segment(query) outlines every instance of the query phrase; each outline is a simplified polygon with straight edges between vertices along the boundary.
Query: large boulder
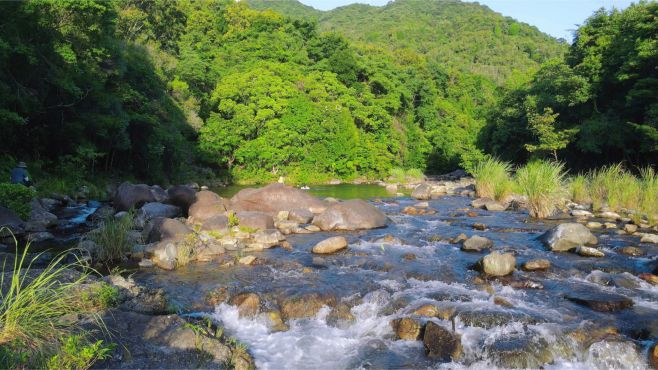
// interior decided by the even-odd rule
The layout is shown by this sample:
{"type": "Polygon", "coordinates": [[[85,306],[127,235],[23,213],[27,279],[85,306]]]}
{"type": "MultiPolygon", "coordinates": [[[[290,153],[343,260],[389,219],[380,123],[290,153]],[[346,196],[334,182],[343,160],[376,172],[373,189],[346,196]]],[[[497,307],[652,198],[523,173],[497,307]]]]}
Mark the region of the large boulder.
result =
{"type": "Polygon", "coordinates": [[[422,326],[420,322],[413,318],[405,317],[392,320],[390,323],[395,333],[397,339],[414,341],[421,339],[422,333],[422,326]]]}
{"type": "Polygon", "coordinates": [[[592,234],[588,228],[581,224],[577,223],[563,223],[551,229],[541,236],[541,240],[551,251],[558,252],[568,251],[582,245],[592,245],[597,243],[597,238],[592,234]]]}
{"type": "Polygon", "coordinates": [[[144,236],[148,243],[156,242],[161,240],[170,239],[180,239],[193,232],[190,228],[181,222],[175,219],[165,218],[155,218],[146,228],[145,226],[144,236]]]}
{"type": "Polygon", "coordinates": [[[312,248],[312,252],[318,254],[329,254],[334,253],[340,250],[347,248],[348,242],[344,237],[340,236],[336,236],[321,241],[312,248]]]}
{"type": "Polygon", "coordinates": [[[137,213],[137,218],[146,221],[157,218],[174,218],[180,215],[181,211],[179,207],[173,205],[165,204],[157,202],[150,202],[143,205],[137,213]]]}
{"type": "Polygon", "coordinates": [[[24,223],[18,215],[14,212],[8,208],[0,206],[0,229],[4,228],[8,228],[10,230],[15,234],[20,234],[24,231],[23,226],[24,228],[24,223]]]}
{"type": "Polygon", "coordinates": [[[34,199],[30,202],[31,210],[28,219],[24,226],[26,231],[36,232],[40,231],[44,231],[48,228],[53,226],[57,224],[58,218],[57,216],[47,210],[41,203],[38,199],[34,199]]]}
{"type": "Polygon", "coordinates": [[[431,197],[432,191],[432,187],[428,184],[423,183],[423,184],[418,185],[413,191],[412,190],[411,197],[419,200],[429,200],[431,197]]]}
{"type": "Polygon", "coordinates": [[[232,305],[237,306],[240,316],[252,317],[256,315],[259,311],[260,307],[260,297],[255,293],[248,292],[246,293],[241,293],[231,298],[232,299],[228,302],[232,305]]]}
{"type": "Polygon", "coordinates": [[[152,194],[155,201],[155,202],[164,203],[168,203],[170,199],[168,194],[166,190],[164,190],[161,186],[157,185],[154,185],[150,187],[151,194],[152,194]]]}
{"type": "Polygon", "coordinates": [[[253,229],[259,230],[274,229],[274,222],[272,216],[267,213],[262,212],[250,211],[243,211],[241,212],[237,212],[236,215],[238,219],[239,226],[247,227],[253,229]]]}
{"type": "Polygon", "coordinates": [[[308,318],[315,316],[323,306],[335,307],[337,302],[335,296],[331,295],[321,295],[317,293],[305,293],[305,294],[283,298],[279,303],[282,315],[285,320],[308,318]]]}
{"type": "Polygon", "coordinates": [[[196,201],[189,207],[188,214],[191,222],[202,223],[211,218],[217,215],[223,215],[227,210],[227,206],[225,200],[218,195],[212,192],[204,190],[197,193],[195,197],[196,201]]]}
{"type": "Polygon", "coordinates": [[[202,225],[201,230],[206,231],[219,231],[223,232],[228,230],[229,226],[229,221],[228,217],[223,214],[218,214],[205,220],[202,225]]]}
{"type": "Polygon", "coordinates": [[[299,223],[302,224],[306,224],[311,222],[314,216],[312,212],[307,209],[300,208],[296,208],[289,211],[288,218],[288,220],[294,221],[299,223]]]}
{"type": "Polygon", "coordinates": [[[482,258],[479,262],[479,266],[480,270],[488,275],[493,276],[503,276],[511,274],[514,271],[516,263],[515,257],[510,253],[505,253],[501,254],[496,252],[494,252],[482,258]]]}
{"type": "Polygon", "coordinates": [[[167,191],[169,198],[169,202],[174,205],[180,208],[185,216],[186,216],[191,205],[197,201],[196,196],[196,191],[192,188],[186,185],[178,185],[170,187],[167,191]]]}
{"type": "Polygon", "coordinates": [[[472,251],[479,252],[485,249],[489,249],[493,246],[493,242],[490,239],[476,235],[474,235],[468,239],[463,242],[461,249],[465,251],[472,251]]]}
{"type": "Polygon", "coordinates": [[[314,218],[313,224],[317,226],[322,230],[344,230],[349,231],[353,230],[370,229],[385,227],[387,222],[387,217],[383,212],[374,206],[362,200],[350,200],[332,205],[319,215],[314,218]]]}
{"type": "Polygon", "coordinates": [[[320,213],[327,207],[323,202],[306,192],[296,188],[278,183],[274,183],[261,188],[255,189],[250,188],[241,190],[235,196],[231,198],[230,206],[232,210],[239,211],[257,211],[275,214],[281,211],[289,211],[295,209],[305,209],[313,213],[320,213]]]}
{"type": "Polygon", "coordinates": [[[124,182],[118,187],[114,197],[114,208],[118,211],[127,211],[133,208],[138,208],[148,202],[155,202],[156,200],[149,186],[144,184],[132,184],[128,182],[124,182]]]}
{"type": "Polygon", "coordinates": [[[429,357],[444,361],[458,360],[461,356],[461,339],[455,334],[430,320],[425,327],[423,338],[423,344],[429,357]]]}

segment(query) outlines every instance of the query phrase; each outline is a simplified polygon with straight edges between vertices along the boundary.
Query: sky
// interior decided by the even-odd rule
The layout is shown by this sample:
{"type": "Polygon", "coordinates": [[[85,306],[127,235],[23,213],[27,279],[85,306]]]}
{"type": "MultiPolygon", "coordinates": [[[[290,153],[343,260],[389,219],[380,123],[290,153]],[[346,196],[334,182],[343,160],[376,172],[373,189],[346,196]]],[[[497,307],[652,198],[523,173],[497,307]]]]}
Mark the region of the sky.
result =
{"type": "MultiPolygon", "coordinates": [[[[481,4],[486,5],[491,9],[506,16],[512,17],[518,20],[535,26],[542,31],[558,38],[563,38],[570,42],[572,41],[572,32],[590,16],[593,12],[602,7],[609,9],[614,8],[623,9],[629,6],[634,1],[630,0],[477,0],[481,4]]],[[[328,10],[353,3],[365,3],[377,6],[385,5],[389,0],[300,0],[305,4],[321,10],[328,10]]],[[[476,1],[462,0],[472,2],[476,1]]]]}

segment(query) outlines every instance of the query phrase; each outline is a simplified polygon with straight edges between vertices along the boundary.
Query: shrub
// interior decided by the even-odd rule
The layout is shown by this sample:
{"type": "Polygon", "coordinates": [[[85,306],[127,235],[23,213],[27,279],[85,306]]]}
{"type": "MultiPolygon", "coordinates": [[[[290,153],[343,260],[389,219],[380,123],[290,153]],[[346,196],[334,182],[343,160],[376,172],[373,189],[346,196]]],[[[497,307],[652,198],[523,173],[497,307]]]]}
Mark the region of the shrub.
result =
{"type": "Polygon", "coordinates": [[[405,173],[404,169],[400,168],[393,168],[388,172],[390,172],[389,181],[393,183],[404,183],[405,181],[405,173]]]}
{"type": "Polygon", "coordinates": [[[4,206],[15,212],[20,217],[25,220],[28,217],[31,210],[30,205],[30,201],[35,197],[35,193],[32,189],[20,184],[0,183],[0,205],[4,206]]]}
{"type": "Polygon", "coordinates": [[[571,179],[569,182],[569,191],[572,201],[578,203],[583,204],[590,203],[591,199],[589,191],[589,185],[588,176],[580,174],[571,179]]]}
{"type": "Polygon", "coordinates": [[[51,357],[48,361],[46,367],[50,370],[66,369],[85,370],[90,368],[97,360],[101,360],[109,357],[114,345],[103,346],[103,341],[99,340],[93,343],[89,343],[83,335],[72,335],[65,339],[59,353],[51,357]]]}
{"type": "Polygon", "coordinates": [[[514,189],[514,184],[510,176],[512,166],[508,163],[488,156],[487,158],[477,163],[472,169],[471,173],[475,179],[476,185],[476,192],[479,197],[487,197],[493,199],[499,200],[504,198],[512,193],[514,189]]]}
{"type": "Polygon", "coordinates": [[[104,220],[100,228],[88,234],[87,237],[98,245],[97,257],[99,261],[106,262],[119,260],[124,255],[131,250],[132,246],[131,241],[127,233],[132,230],[134,226],[134,216],[131,211],[123,217],[117,219],[112,215],[107,216],[104,220]]]}
{"type": "Polygon", "coordinates": [[[89,313],[81,302],[80,295],[81,287],[88,274],[80,262],[64,263],[70,256],[69,252],[58,255],[45,269],[33,270],[32,265],[40,256],[40,254],[27,261],[29,243],[21,253],[17,253],[12,270],[6,271],[13,266],[3,266],[0,286],[4,287],[0,292],[0,368],[34,367],[47,358],[60,351],[62,338],[67,338],[82,331],[77,321],[70,320],[71,315],[89,313]],[[71,277],[70,270],[83,269],[77,277],[71,277]]]}
{"type": "Polygon", "coordinates": [[[410,182],[419,182],[423,180],[424,178],[424,174],[422,170],[416,168],[412,168],[407,170],[406,171],[405,176],[407,181],[410,182]]]}
{"type": "Polygon", "coordinates": [[[119,302],[119,292],[118,288],[102,281],[91,285],[82,290],[81,297],[81,301],[84,306],[91,310],[101,310],[116,306],[119,302]]]}
{"type": "Polygon", "coordinates": [[[528,206],[529,212],[532,217],[543,218],[550,216],[554,213],[565,193],[563,184],[565,175],[563,168],[563,164],[555,162],[543,161],[536,161],[528,163],[525,167],[519,169],[516,174],[517,183],[522,193],[528,197],[528,206]]]}

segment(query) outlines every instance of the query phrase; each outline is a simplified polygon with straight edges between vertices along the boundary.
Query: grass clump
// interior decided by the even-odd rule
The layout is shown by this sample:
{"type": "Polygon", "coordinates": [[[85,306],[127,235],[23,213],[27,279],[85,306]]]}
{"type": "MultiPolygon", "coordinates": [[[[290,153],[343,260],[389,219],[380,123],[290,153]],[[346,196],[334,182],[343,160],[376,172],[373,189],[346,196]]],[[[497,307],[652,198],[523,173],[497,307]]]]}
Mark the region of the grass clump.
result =
{"type": "Polygon", "coordinates": [[[606,166],[593,172],[591,176],[591,196],[594,209],[600,209],[607,206],[613,209],[619,209],[623,208],[630,209],[638,209],[642,200],[642,185],[638,178],[634,176],[623,168],[621,164],[606,166]]]}
{"type": "Polygon", "coordinates": [[[520,190],[528,198],[527,203],[530,216],[538,218],[544,218],[550,216],[558,209],[564,195],[565,195],[564,182],[565,177],[564,166],[562,163],[546,161],[534,161],[519,169],[516,174],[516,180],[520,190]]]}
{"type": "Polygon", "coordinates": [[[652,167],[647,167],[640,170],[640,188],[642,189],[641,198],[640,211],[646,215],[650,224],[656,224],[656,218],[658,215],[658,175],[652,167]]]}
{"type": "Polygon", "coordinates": [[[508,163],[488,156],[487,158],[477,163],[473,168],[471,172],[476,182],[476,192],[479,197],[485,197],[497,200],[501,200],[514,192],[514,184],[510,174],[513,167],[508,163]]]}
{"type": "Polygon", "coordinates": [[[72,335],[65,339],[62,347],[59,353],[51,357],[46,364],[46,368],[50,370],[68,369],[83,370],[89,369],[96,361],[105,359],[109,357],[111,352],[115,346],[113,345],[104,346],[102,339],[92,343],[88,343],[87,339],[81,335],[72,335]]]}
{"type": "MultiPolygon", "coordinates": [[[[21,253],[17,253],[13,266],[3,266],[0,284],[0,368],[21,368],[44,367],[50,357],[61,355],[66,349],[70,337],[85,334],[75,317],[80,314],[89,314],[98,319],[82,302],[80,293],[88,275],[81,262],[65,263],[69,253],[59,254],[46,268],[35,270],[31,266],[40,256],[27,260],[29,243],[21,253]],[[81,273],[74,273],[78,269],[83,269],[81,273]]],[[[81,365],[74,368],[88,368],[97,357],[88,358],[83,365],[80,357],[76,357],[81,365]]],[[[77,343],[80,343],[80,338],[76,338],[77,343]]]]}
{"type": "Polygon", "coordinates": [[[424,174],[422,170],[415,168],[405,169],[397,167],[393,168],[389,171],[389,176],[388,180],[392,183],[415,183],[420,182],[424,180],[424,174]]]}
{"type": "Polygon", "coordinates": [[[125,254],[131,250],[132,246],[132,241],[128,234],[134,228],[134,216],[131,211],[123,217],[117,218],[111,215],[105,218],[101,226],[97,231],[89,233],[87,237],[98,245],[98,249],[95,257],[102,262],[107,262],[116,261],[122,258],[125,254]]]}
{"type": "Polygon", "coordinates": [[[569,193],[572,201],[576,203],[582,204],[586,204],[591,203],[591,199],[589,186],[589,179],[587,175],[580,174],[570,179],[568,186],[569,193]]]}
{"type": "Polygon", "coordinates": [[[119,289],[116,287],[104,282],[99,282],[91,285],[85,289],[82,290],[81,295],[81,301],[84,306],[91,310],[101,310],[117,306],[119,303],[119,289]]]}
{"type": "Polygon", "coordinates": [[[185,266],[195,259],[197,252],[197,247],[199,240],[197,234],[193,233],[186,236],[185,240],[177,244],[176,253],[176,266],[179,267],[185,266]]]}

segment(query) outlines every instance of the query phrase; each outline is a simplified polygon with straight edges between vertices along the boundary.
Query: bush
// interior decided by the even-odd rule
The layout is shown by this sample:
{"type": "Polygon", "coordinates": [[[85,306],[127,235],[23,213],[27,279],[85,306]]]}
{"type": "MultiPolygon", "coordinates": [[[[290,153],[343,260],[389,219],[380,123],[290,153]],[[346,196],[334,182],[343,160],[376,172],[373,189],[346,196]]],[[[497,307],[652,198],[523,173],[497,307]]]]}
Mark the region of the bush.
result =
{"type": "Polygon", "coordinates": [[[81,296],[82,304],[90,310],[101,310],[113,307],[119,304],[119,292],[118,288],[102,281],[91,285],[83,289],[81,296]]]}
{"type": "Polygon", "coordinates": [[[509,163],[488,156],[487,158],[477,163],[473,168],[471,173],[475,179],[476,185],[476,192],[479,197],[487,197],[493,199],[500,200],[513,193],[514,188],[514,184],[511,178],[510,173],[512,168],[509,163]]]}
{"type": "Polygon", "coordinates": [[[529,162],[525,167],[519,169],[516,174],[517,183],[522,193],[528,197],[528,209],[531,217],[544,218],[553,214],[557,208],[565,192],[563,184],[565,176],[563,169],[564,165],[556,162],[542,161],[529,162]]]}
{"type": "Polygon", "coordinates": [[[0,183],[0,205],[8,208],[13,211],[24,220],[28,218],[31,210],[30,205],[30,201],[35,197],[35,193],[32,189],[20,184],[0,183]]]}
{"type": "Polygon", "coordinates": [[[99,246],[96,258],[102,262],[108,262],[118,260],[131,250],[132,246],[131,241],[128,236],[128,232],[132,230],[134,226],[134,216],[131,211],[123,217],[115,218],[112,214],[105,218],[101,227],[97,230],[87,234],[87,238],[93,241],[99,246]]]}
{"type": "Polygon", "coordinates": [[[3,266],[0,296],[0,368],[19,368],[40,366],[44,360],[61,351],[63,339],[83,331],[77,321],[71,320],[71,315],[90,313],[83,304],[80,296],[81,288],[88,274],[80,262],[64,263],[70,256],[68,252],[58,255],[46,268],[34,271],[31,264],[40,258],[40,254],[27,261],[29,243],[21,253],[17,253],[13,266],[3,266]],[[82,269],[83,272],[76,276],[71,277],[71,271],[82,269]],[[11,271],[5,270],[14,267],[11,271]]]}
{"type": "Polygon", "coordinates": [[[589,181],[587,176],[579,174],[571,179],[569,182],[569,191],[571,199],[574,203],[586,204],[591,202],[591,199],[589,191],[589,181]]]}
{"type": "Polygon", "coordinates": [[[109,357],[114,345],[103,346],[103,341],[99,340],[93,343],[89,343],[84,336],[78,335],[71,335],[63,341],[63,345],[60,350],[60,352],[49,359],[46,366],[50,370],[68,369],[83,370],[89,369],[97,360],[101,360],[109,357]]]}

